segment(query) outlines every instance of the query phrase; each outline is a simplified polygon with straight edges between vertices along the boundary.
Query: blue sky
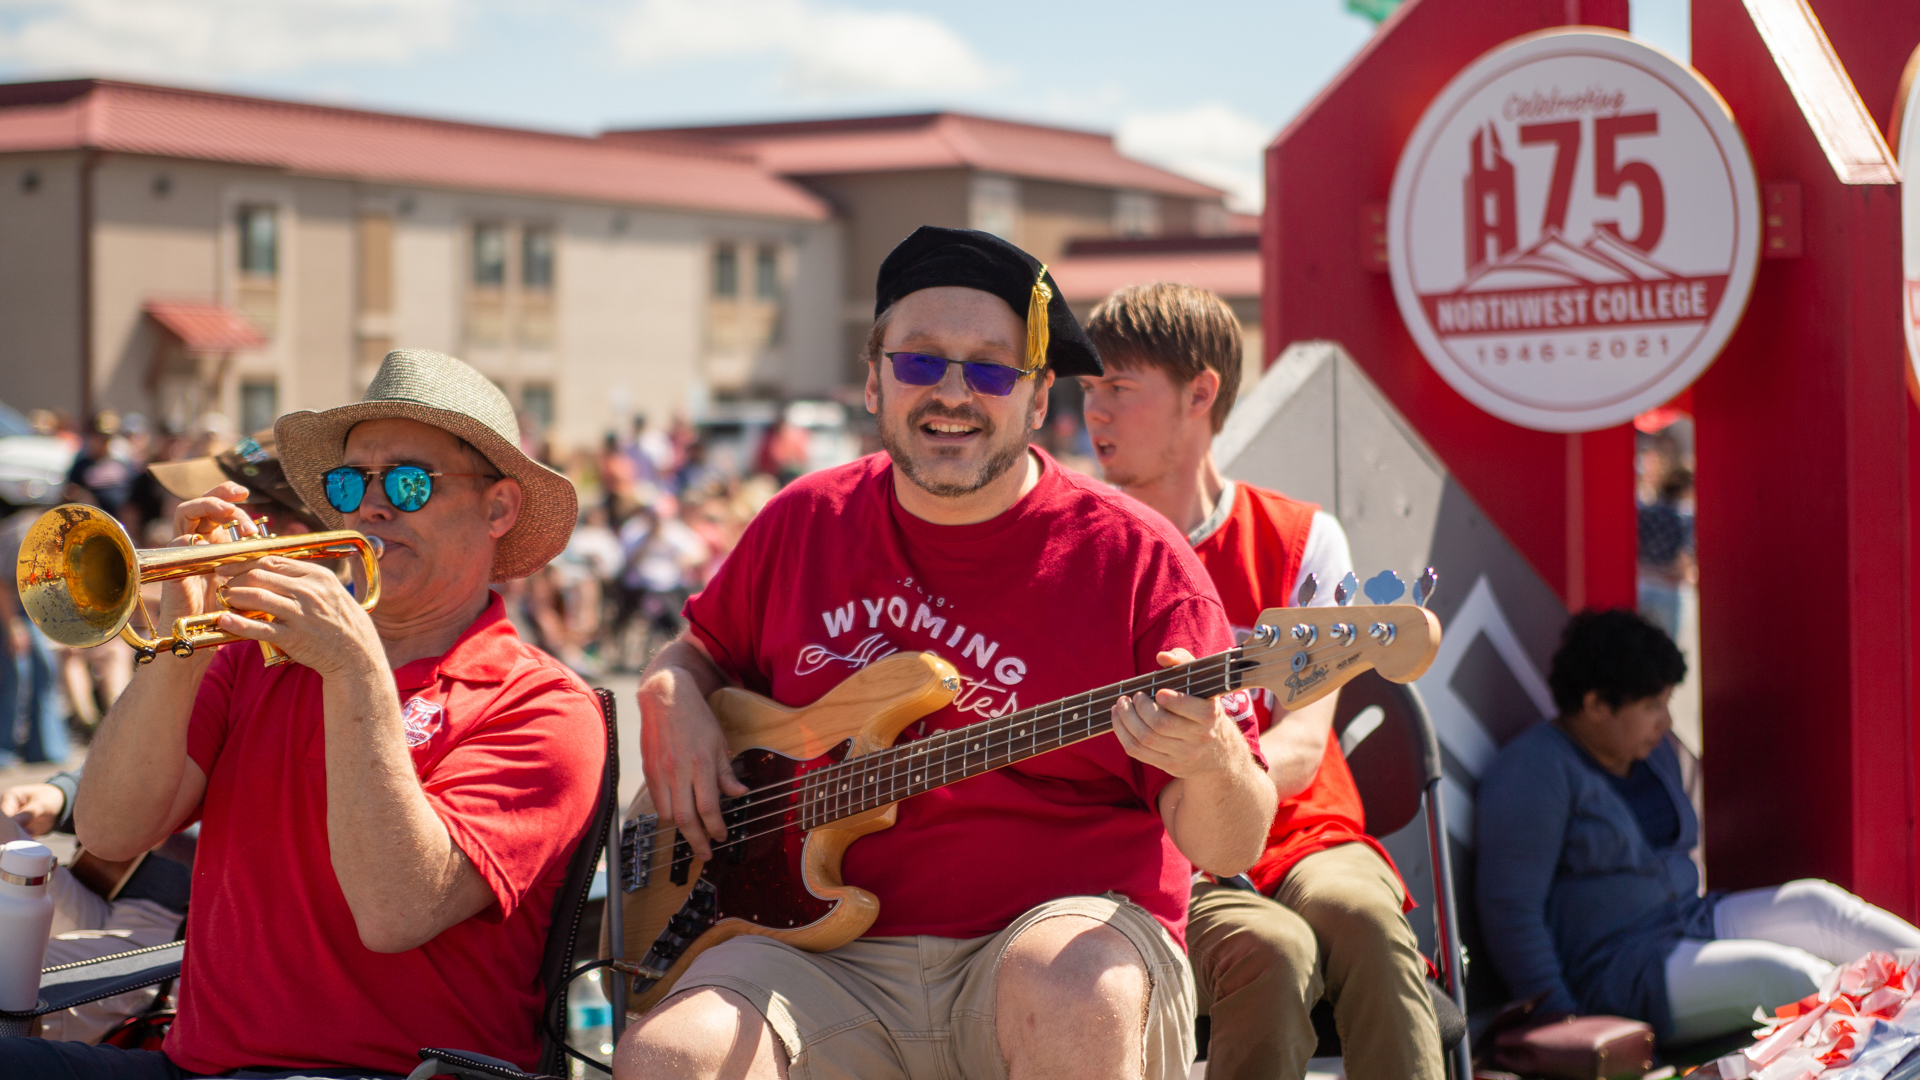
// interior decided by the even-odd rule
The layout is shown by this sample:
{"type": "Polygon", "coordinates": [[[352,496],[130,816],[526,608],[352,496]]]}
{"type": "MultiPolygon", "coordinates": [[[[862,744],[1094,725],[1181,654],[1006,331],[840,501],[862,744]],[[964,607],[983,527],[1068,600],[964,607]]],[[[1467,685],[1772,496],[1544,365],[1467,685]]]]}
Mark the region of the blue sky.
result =
{"type": "MultiPolygon", "coordinates": [[[[1029,0],[0,0],[0,76],[8,80],[78,74],[106,75],[585,133],[611,127],[825,116],[946,108],[1114,131],[1125,150],[1229,189],[1244,208],[1258,203],[1259,150],[1365,43],[1374,27],[1333,0],[1111,0],[1105,3],[1037,3],[1029,0]]],[[[1685,57],[1687,0],[1634,0],[1635,32],[1685,57]]]]}

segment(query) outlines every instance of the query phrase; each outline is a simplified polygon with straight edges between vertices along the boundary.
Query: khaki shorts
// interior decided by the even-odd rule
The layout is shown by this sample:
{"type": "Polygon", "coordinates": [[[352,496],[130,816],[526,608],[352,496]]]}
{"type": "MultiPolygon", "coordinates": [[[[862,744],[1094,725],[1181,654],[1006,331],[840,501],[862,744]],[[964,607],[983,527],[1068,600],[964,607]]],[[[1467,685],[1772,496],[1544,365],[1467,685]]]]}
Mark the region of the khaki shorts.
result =
{"type": "Polygon", "coordinates": [[[724,988],[742,995],[759,1011],[786,1048],[793,1080],[878,1080],[895,1077],[911,1080],[1004,1079],[1007,1075],[995,1028],[997,976],[1002,956],[1019,933],[1045,919],[1068,914],[1092,918],[1122,933],[1137,948],[1149,972],[1150,996],[1144,1046],[1147,1080],[1185,1080],[1194,1057],[1195,989],[1185,955],[1154,917],[1119,894],[1062,898],[1029,910],[997,934],[967,940],[927,936],[863,938],[826,953],[809,953],[760,935],[736,937],[700,955],[679,982],[675,993],[702,987],[724,988]]]}

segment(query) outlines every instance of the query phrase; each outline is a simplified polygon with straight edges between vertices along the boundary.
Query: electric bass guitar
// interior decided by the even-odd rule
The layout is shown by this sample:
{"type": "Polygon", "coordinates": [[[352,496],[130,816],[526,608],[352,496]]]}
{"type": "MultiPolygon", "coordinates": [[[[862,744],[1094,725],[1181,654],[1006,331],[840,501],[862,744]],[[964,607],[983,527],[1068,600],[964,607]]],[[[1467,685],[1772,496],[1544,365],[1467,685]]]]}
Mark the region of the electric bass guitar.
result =
{"type": "MultiPolygon", "coordinates": [[[[727,738],[734,771],[750,792],[722,803],[729,836],[713,845],[714,861],[699,860],[671,822],[660,822],[648,791],[638,792],[622,830],[620,868],[627,961],[639,970],[627,1006],[642,1014],[665,998],[692,961],[707,948],[740,934],[763,934],[808,951],[827,951],[860,937],[879,915],[878,898],[841,880],[841,859],[854,840],[894,824],[898,801],[1108,733],[1112,708],[1121,696],[1170,689],[1205,698],[1255,686],[1273,692],[1282,708],[1296,709],[1319,699],[1370,668],[1391,681],[1407,683],[1425,672],[1437,652],[1442,630],[1425,606],[1386,603],[1372,606],[1267,609],[1243,646],[1074,696],[893,746],[899,732],[949,703],[961,685],[955,667],[933,653],[895,654],[859,670],[810,706],[792,709],[737,688],[721,689],[708,700],[727,738]]],[[[1405,589],[1395,577],[1386,592],[1395,600],[1405,589]]],[[[1341,592],[1352,595],[1350,574],[1341,592]]]]}

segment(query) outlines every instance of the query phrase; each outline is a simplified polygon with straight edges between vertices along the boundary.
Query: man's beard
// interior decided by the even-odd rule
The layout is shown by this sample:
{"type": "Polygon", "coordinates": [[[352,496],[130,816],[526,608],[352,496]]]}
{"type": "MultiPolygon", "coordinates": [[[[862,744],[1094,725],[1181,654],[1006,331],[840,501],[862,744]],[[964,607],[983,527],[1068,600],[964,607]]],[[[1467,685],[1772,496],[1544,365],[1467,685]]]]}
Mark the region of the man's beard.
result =
{"type": "Polygon", "coordinates": [[[891,459],[914,484],[935,497],[956,498],[974,493],[1001,477],[1022,460],[1028,449],[1033,421],[1037,413],[1038,393],[1031,398],[1017,437],[1002,446],[993,446],[996,433],[995,425],[983,414],[970,408],[950,409],[930,402],[909,413],[903,430],[895,428],[887,418],[883,386],[877,390],[880,441],[891,459]],[[908,436],[923,423],[935,418],[952,420],[977,426],[983,439],[992,449],[969,477],[959,482],[937,480],[908,450],[908,436]]]}

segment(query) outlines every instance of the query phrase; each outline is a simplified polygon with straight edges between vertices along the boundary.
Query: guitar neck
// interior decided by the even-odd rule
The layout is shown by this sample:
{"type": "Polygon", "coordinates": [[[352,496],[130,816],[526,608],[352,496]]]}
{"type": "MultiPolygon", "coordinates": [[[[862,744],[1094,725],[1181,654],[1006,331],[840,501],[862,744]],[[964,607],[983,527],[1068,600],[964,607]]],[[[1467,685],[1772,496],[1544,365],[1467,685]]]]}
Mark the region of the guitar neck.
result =
{"type": "Polygon", "coordinates": [[[1123,696],[1169,689],[1199,697],[1213,697],[1239,687],[1241,667],[1256,661],[1245,660],[1239,647],[1183,665],[1167,668],[1050,703],[933,735],[808,773],[802,782],[800,824],[803,829],[816,828],[1106,733],[1112,729],[1111,709],[1123,696]]]}

